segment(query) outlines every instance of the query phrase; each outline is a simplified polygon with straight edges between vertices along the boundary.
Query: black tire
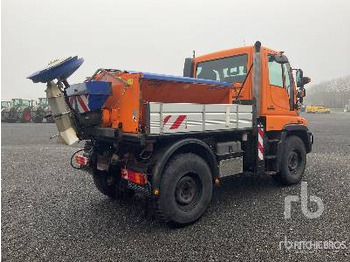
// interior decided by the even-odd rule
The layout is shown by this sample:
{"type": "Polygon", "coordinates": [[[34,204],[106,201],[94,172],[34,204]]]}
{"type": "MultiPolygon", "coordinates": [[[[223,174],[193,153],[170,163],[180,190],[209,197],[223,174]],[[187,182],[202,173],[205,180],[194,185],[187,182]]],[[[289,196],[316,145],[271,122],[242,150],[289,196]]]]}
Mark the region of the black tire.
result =
{"type": "Polygon", "coordinates": [[[113,199],[117,198],[117,182],[115,176],[106,171],[100,171],[96,169],[95,168],[92,172],[93,180],[96,187],[101,193],[113,199]]]}
{"type": "Polygon", "coordinates": [[[305,168],[306,164],[306,151],[305,146],[303,142],[299,137],[295,136],[289,136],[284,143],[284,148],[280,168],[280,173],[275,176],[276,180],[282,184],[287,185],[291,185],[296,184],[300,182],[304,173],[305,168]]]}
{"type": "Polygon", "coordinates": [[[188,153],[175,156],[167,165],[163,173],[161,181],[160,194],[158,198],[155,201],[156,214],[159,219],[165,222],[169,222],[174,225],[179,226],[188,224],[196,221],[204,214],[211,200],[213,187],[211,172],[206,162],[200,157],[194,154],[188,153]]]}
{"type": "Polygon", "coordinates": [[[47,123],[55,123],[55,121],[53,117],[51,116],[49,117],[47,117],[46,120],[47,123]]]}
{"type": "Polygon", "coordinates": [[[43,117],[39,115],[36,115],[32,118],[32,122],[37,123],[42,123],[43,119],[43,117]]]}
{"type": "Polygon", "coordinates": [[[116,174],[118,174],[119,170],[114,170],[111,172],[104,171],[100,171],[96,169],[95,168],[92,172],[93,180],[95,185],[99,192],[113,199],[126,199],[131,198],[134,194],[135,192],[127,187],[127,181],[119,179],[118,180],[116,174]]]}
{"type": "Polygon", "coordinates": [[[8,120],[8,115],[7,117],[5,113],[2,113],[1,116],[1,122],[7,122],[8,120]]]}

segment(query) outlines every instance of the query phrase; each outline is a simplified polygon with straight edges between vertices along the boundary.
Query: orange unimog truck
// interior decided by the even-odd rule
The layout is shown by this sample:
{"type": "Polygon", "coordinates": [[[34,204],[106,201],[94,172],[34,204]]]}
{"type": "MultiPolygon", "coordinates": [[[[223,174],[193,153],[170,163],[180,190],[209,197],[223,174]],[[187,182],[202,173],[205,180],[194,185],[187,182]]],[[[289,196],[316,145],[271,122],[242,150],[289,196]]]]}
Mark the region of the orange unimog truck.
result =
{"type": "MultiPolygon", "coordinates": [[[[210,203],[214,184],[218,184],[223,176],[239,174],[243,172],[263,173],[286,185],[297,184],[302,178],[306,163],[306,154],[312,150],[313,137],[307,127],[307,121],[299,115],[299,107],[305,92],[304,85],[311,81],[303,75],[303,70],[292,68],[283,52],[275,51],[261,46],[259,41],[253,46],[235,48],[185,60],[183,77],[120,70],[100,69],[83,83],[69,86],[66,79],[71,73],[62,73],[58,76],[42,77],[51,67],[29,77],[35,82],[47,82],[47,93],[56,123],[63,139],[68,145],[78,140],[86,140],[85,147],[72,156],[72,167],[90,171],[98,191],[112,198],[127,197],[136,192],[142,192],[150,199],[154,213],[163,221],[182,225],[194,222],[202,216],[210,203]],[[221,172],[221,165],[225,160],[230,166],[231,173],[227,174],[221,172]],[[65,111],[54,103],[64,96],[65,111]],[[295,69],[296,82],[292,76],[295,69]]],[[[73,60],[79,65],[70,67],[75,70],[83,62],[75,57],[58,63],[58,68],[73,60]]]]}

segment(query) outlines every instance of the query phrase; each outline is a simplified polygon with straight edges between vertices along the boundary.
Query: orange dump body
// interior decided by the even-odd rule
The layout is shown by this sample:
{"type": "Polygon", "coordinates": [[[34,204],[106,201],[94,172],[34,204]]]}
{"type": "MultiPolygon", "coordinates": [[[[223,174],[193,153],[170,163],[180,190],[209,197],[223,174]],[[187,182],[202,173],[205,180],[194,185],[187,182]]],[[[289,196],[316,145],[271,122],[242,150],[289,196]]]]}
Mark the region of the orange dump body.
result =
{"type": "Polygon", "coordinates": [[[110,73],[102,72],[95,77],[95,80],[112,82],[112,93],[107,99],[102,109],[102,126],[117,128],[126,133],[132,133],[137,134],[145,131],[147,103],[150,102],[176,103],[190,103],[213,104],[225,104],[232,103],[232,99],[234,92],[233,86],[227,84],[223,85],[215,81],[208,81],[202,80],[186,82],[168,81],[170,80],[149,79],[145,78],[143,73],[128,73],[122,72],[110,73]]]}

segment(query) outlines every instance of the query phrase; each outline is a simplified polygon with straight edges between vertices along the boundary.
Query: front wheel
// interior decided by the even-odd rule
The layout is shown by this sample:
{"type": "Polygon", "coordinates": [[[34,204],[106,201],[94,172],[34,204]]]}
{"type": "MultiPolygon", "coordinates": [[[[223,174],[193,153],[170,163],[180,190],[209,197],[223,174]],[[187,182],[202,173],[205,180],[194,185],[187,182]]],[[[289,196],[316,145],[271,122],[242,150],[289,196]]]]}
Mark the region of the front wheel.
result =
{"type": "Polygon", "coordinates": [[[189,153],[187,154],[177,155],[168,164],[162,176],[159,198],[156,201],[156,213],[160,219],[166,222],[170,222],[177,225],[184,225],[194,222],[202,216],[206,210],[211,200],[213,187],[211,172],[206,162],[200,157],[194,154],[189,153]]]}
{"type": "Polygon", "coordinates": [[[1,122],[8,122],[8,114],[6,113],[2,113],[1,116],[1,122]]]}
{"type": "Polygon", "coordinates": [[[280,168],[280,173],[275,177],[279,182],[285,185],[292,185],[300,182],[304,173],[305,168],[306,164],[306,151],[305,146],[303,142],[299,137],[295,136],[288,136],[285,142],[281,163],[280,168]]]}
{"type": "Polygon", "coordinates": [[[27,111],[24,111],[21,119],[21,122],[26,123],[31,121],[31,113],[28,109],[27,111]]]}

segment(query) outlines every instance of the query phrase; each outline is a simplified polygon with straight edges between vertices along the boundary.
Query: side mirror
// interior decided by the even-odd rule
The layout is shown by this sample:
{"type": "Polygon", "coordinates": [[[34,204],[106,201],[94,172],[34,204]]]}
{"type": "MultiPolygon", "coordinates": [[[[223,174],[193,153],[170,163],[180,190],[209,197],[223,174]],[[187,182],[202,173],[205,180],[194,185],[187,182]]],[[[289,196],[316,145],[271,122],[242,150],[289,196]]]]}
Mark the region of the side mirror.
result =
{"type": "Polygon", "coordinates": [[[302,98],[306,96],[306,89],[302,87],[302,88],[299,89],[297,95],[298,98],[302,98]]]}
{"type": "Polygon", "coordinates": [[[303,86],[302,83],[303,75],[303,71],[301,69],[297,69],[296,72],[296,81],[297,87],[301,87],[303,86]]]}
{"type": "Polygon", "coordinates": [[[303,75],[303,71],[301,69],[297,69],[296,72],[296,81],[297,87],[299,87],[303,88],[305,84],[307,84],[311,82],[311,79],[308,77],[304,77],[303,75]]]}
{"type": "Polygon", "coordinates": [[[193,58],[186,58],[184,63],[183,76],[186,77],[193,77],[193,68],[194,62],[193,58]]]}
{"type": "Polygon", "coordinates": [[[299,103],[301,104],[303,103],[303,99],[306,95],[306,89],[304,87],[300,87],[297,92],[297,98],[299,103]]]}
{"type": "Polygon", "coordinates": [[[306,84],[307,84],[311,82],[311,78],[307,77],[303,77],[302,81],[304,86],[306,84]]]}

